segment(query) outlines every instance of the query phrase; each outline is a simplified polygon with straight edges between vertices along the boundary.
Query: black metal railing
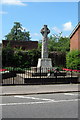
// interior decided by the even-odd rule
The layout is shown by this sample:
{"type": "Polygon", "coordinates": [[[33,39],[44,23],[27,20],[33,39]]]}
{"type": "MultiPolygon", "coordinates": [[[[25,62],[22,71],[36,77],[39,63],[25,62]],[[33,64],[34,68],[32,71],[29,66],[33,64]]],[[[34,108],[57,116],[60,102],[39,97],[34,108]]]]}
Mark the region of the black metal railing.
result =
{"type": "Polygon", "coordinates": [[[78,81],[78,77],[73,75],[72,70],[71,72],[61,71],[58,69],[54,67],[52,68],[43,68],[39,67],[41,68],[31,67],[33,68],[24,68],[26,69],[22,68],[24,69],[15,68],[9,69],[9,67],[6,71],[2,71],[0,74],[0,75],[2,79],[0,81],[0,85],[14,85],[18,84],[16,85],[20,85],[23,84],[21,85],[30,84],[49,84],[64,83],[77,83],[78,81]]]}

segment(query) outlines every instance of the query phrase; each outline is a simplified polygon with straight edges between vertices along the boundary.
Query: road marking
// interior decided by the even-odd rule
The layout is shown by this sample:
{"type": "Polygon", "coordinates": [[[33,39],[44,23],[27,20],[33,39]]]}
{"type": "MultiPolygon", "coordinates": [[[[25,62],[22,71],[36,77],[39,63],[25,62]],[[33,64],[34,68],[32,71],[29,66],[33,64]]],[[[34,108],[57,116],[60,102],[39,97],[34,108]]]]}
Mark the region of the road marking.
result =
{"type": "Polygon", "coordinates": [[[33,97],[21,96],[13,96],[17,98],[22,98],[26,99],[27,97],[27,99],[40,100],[44,100],[47,101],[45,100],[49,101],[53,99],[51,99],[39,98],[33,97]]]}
{"type": "Polygon", "coordinates": [[[69,95],[74,96],[78,96],[78,94],[68,93],[64,93],[64,95],[69,95]]]}
{"type": "Polygon", "coordinates": [[[53,101],[42,101],[40,102],[31,102],[19,103],[8,103],[0,104],[0,105],[4,106],[9,105],[23,105],[36,104],[40,104],[52,102],[53,101]]]}
{"type": "Polygon", "coordinates": [[[69,100],[56,100],[58,101],[54,100],[46,101],[35,102],[31,102],[19,103],[8,103],[0,104],[0,106],[7,106],[20,105],[26,105],[37,104],[41,104],[50,103],[54,103],[67,102],[74,102],[80,100],[80,99],[73,99],[69,100]]]}

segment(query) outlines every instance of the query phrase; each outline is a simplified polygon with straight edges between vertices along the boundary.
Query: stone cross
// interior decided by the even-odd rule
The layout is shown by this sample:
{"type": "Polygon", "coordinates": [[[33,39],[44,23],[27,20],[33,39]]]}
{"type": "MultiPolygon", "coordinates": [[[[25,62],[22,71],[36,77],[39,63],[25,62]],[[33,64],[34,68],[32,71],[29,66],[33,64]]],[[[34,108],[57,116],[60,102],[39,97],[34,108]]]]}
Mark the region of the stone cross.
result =
{"type": "Polygon", "coordinates": [[[48,37],[47,37],[50,32],[50,31],[47,27],[47,25],[43,25],[45,26],[41,29],[41,33],[43,37],[42,44],[42,54],[41,58],[48,58],[48,37]]]}

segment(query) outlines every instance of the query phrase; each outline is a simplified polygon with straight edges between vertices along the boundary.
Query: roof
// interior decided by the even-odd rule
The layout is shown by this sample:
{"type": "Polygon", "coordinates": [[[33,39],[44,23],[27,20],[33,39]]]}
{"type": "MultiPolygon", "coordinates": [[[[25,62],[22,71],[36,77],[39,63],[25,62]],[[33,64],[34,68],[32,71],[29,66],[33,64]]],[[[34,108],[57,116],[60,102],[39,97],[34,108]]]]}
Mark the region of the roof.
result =
{"type": "Polygon", "coordinates": [[[73,38],[72,37],[77,30],[80,26],[80,22],[79,22],[70,35],[69,38],[73,38]]]}

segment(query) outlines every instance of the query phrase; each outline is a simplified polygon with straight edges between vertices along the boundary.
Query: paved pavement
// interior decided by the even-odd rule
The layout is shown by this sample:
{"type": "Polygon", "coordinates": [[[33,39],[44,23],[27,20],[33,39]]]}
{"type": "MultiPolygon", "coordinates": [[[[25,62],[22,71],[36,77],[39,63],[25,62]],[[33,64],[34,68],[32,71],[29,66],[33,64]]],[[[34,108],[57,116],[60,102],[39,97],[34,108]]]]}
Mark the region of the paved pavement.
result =
{"type": "Polygon", "coordinates": [[[38,94],[45,94],[56,93],[71,92],[76,92],[80,91],[79,87],[80,89],[79,84],[60,84],[58,85],[30,85],[16,86],[0,86],[0,96],[5,95],[23,95],[38,94]]]}

